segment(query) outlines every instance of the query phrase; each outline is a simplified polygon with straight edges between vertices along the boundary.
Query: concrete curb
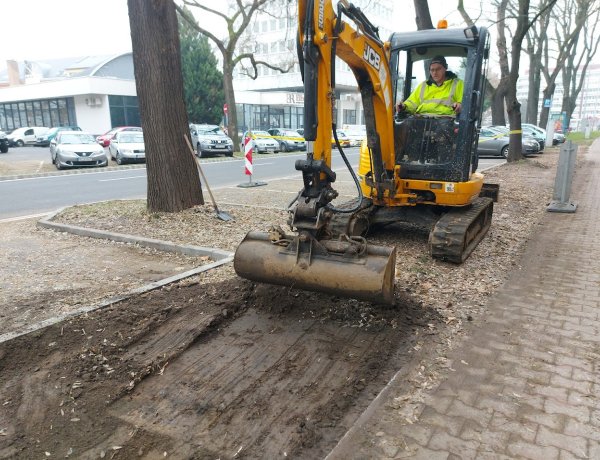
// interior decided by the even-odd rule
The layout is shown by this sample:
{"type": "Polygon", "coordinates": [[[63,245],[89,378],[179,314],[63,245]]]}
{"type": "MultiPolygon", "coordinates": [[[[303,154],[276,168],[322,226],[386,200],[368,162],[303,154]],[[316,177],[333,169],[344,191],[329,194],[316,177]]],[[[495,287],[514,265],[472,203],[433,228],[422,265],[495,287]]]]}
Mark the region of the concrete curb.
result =
{"type": "Polygon", "coordinates": [[[179,245],[169,241],[165,241],[118,233],[86,228],[67,224],[63,224],[52,222],[52,219],[66,208],[61,208],[38,222],[38,226],[66,232],[82,236],[101,239],[106,239],[119,242],[137,244],[142,247],[147,247],[162,251],[178,253],[191,256],[207,256],[216,261],[220,261],[232,257],[232,253],[218,249],[212,248],[189,245],[179,245]]]}
{"type": "Polygon", "coordinates": [[[179,274],[150,283],[130,291],[125,294],[112,297],[90,306],[86,306],[74,311],[35,323],[18,332],[0,334],[0,344],[24,335],[37,331],[65,320],[109,306],[140,294],[148,292],[172,283],[218,267],[231,262],[233,258],[233,253],[217,249],[190,245],[178,245],[172,242],[158,240],[80,227],[71,225],[52,222],[52,219],[66,208],[61,208],[42,219],[36,224],[41,227],[75,234],[81,236],[134,244],[162,251],[178,253],[191,256],[207,256],[216,261],[179,274]]]}

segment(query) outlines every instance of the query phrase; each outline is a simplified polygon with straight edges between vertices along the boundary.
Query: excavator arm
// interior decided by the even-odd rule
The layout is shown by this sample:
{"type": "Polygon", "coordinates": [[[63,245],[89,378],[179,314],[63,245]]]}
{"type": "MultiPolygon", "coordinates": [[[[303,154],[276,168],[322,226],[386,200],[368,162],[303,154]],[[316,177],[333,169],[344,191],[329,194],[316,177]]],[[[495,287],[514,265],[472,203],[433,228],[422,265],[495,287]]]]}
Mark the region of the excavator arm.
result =
{"type": "MultiPolygon", "coordinates": [[[[297,233],[287,234],[277,226],[268,232],[250,232],[238,247],[234,259],[234,268],[239,275],[251,280],[300,288],[391,304],[394,298],[395,258],[394,248],[372,246],[362,237],[342,233],[333,238],[329,230],[332,219],[338,214],[355,212],[359,209],[336,209],[331,202],[339,195],[332,185],[337,177],[331,166],[332,151],[331,136],[336,136],[333,114],[335,99],[335,56],[342,58],[354,72],[362,94],[367,128],[368,143],[372,153],[373,170],[376,177],[377,193],[383,196],[394,196],[393,153],[386,162],[381,151],[394,152],[391,79],[389,68],[389,57],[384,44],[378,37],[376,29],[359,10],[343,0],[339,2],[336,16],[331,0],[298,0],[299,29],[298,34],[298,46],[304,84],[305,109],[304,114],[304,135],[307,142],[306,159],[296,161],[295,168],[302,173],[303,187],[290,209],[289,226],[297,233]],[[342,19],[345,15],[358,25],[358,29],[354,29],[342,19]]],[[[357,184],[358,193],[362,194],[357,178],[340,150],[357,184]]]]}
{"type": "MultiPolygon", "coordinates": [[[[331,176],[327,170],[331,164],[331,132],[336,133],[332,118],[335,99],[335,57],[342,59],[353,71],[361,93],[371,159],[376,180],[374,185],[380,198],[392,195],[395,185],[393,180],[394,156],[392,83],[389,62],[389,48],[379,39],[377,28],[372,25],[360,10],[344,0],[338,2],[338,14],[334,14],[332,1],[316,0],[299,0],[299,58],[303,70],[305,103],[304,120],[304,137],[309,142],[307,150],[309,154],[308,159],[297,163],[296,167],[304,173],[306,186],[308,180],[306,176],[312,174],[314,187],[305,188],[303,197],[314,195],[318,189],[328,188],[331,182],[335,182],[335,175],[331,176]],[[355,30],[343,17],[350,19],[357,25],[355,30]]],[[[327,191],[327,196],[333,199],[338,195],[327,191]]],[[[321,205],[327,200],[320,200],[321,205]]]]}

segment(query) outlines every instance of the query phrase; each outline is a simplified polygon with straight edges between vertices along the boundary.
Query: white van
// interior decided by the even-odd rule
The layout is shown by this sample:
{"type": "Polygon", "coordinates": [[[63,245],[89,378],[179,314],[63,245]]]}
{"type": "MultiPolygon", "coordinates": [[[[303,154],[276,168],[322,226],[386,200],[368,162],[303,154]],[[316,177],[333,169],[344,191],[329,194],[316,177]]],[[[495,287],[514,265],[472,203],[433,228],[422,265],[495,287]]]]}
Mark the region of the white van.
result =
{"type": "Polygon", "coordinates": [[[33,145],[37,142],[37,137],[40,136],[50,129],[47,127],[23,127],[13,130],[7,137],[10,146],[16,146],[20,147],[26,145],[33,145]]]}

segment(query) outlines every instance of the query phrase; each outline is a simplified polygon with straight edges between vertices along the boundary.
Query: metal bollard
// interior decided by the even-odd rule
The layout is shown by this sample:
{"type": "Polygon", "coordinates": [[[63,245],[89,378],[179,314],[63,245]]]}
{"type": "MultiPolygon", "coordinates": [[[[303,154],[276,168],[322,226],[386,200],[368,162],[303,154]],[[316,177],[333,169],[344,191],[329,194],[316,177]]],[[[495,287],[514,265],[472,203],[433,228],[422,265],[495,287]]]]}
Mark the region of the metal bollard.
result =
{"type": "Polygon", "coordinates": [[[560,150],[554,189],[553,199],[547,208],[547,212],[553,212],[572,213],[576,212],[577,205],[569,200],[576,159],[577,146],[569,140],[562,145],[560,150]]]}

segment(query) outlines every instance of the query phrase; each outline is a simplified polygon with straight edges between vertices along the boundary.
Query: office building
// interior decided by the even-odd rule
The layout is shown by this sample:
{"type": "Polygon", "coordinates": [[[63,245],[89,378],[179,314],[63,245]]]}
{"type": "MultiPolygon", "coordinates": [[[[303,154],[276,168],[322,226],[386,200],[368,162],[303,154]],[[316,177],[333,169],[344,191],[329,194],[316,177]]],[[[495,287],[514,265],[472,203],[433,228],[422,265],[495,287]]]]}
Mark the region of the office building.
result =
{"type": "MultiPolygon", "coordinates": [[[[300,128],[303,124],[303,109],[304,97],[302,81],[296,48],[296,36],[298,28],[296,3],[285,0],[277,0],[269,4],[268,11],[257,13],[249,27],[247,35],[241,42],[245,44],[239,52],[253,52],[257,60],[265,61],[282,68],[290,68],[289,72],[284,73],[264,66],[258,66],[256,80],[248,75],[255,70],[248,67],[249,60],[244,61],[246,67],[237,66],[234,75],[234,87],[236,94],[238,124],[240,131],[250,128],[259,129],[268,129],[273,127],[300,128]]],[[[336,62],[336,109],[334,114],[338,126],[364,124],[364,117],[361,100],[354,76],[347,65],[338,58],[336,62]]],[[[393,13],[397,3],[392,0],[354,0],[353,3],[361,9],[373,24],[379,28],[379,34],[383,41],[388,39],[393,29],[392,24],[393,13]]],[[[347,23],[354,24],[346,18],[347,23]]]]}
{"type": "Polygon", "coordinates": [[[136,92],[132,52],[110,56],[91,56],[67,59],[60,59],[41,61],[7,61],[7,71],[0,73],[0,129],[6,131],[25,126],[45,126],[78,125],[85,131],[95,134],[102,134],[114,126],[129,125],[140,126],[140,118],[136,92]]]}

